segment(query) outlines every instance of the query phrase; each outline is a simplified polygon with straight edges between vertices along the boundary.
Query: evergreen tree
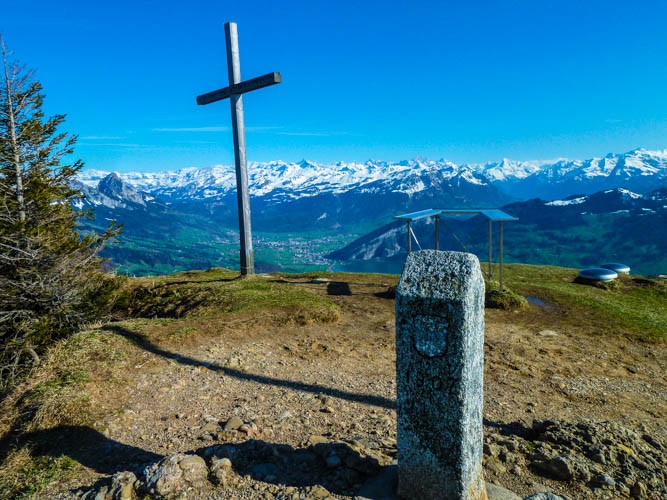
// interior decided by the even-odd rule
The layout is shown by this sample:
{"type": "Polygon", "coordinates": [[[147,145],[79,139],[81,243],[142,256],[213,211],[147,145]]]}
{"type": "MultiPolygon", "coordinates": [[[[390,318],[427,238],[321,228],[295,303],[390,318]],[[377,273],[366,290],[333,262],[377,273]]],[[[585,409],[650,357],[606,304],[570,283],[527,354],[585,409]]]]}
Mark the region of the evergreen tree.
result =
{"type": "Polygon", "coordinates": [[[101,259],[97,255],[105,241],[117,233],[117,229],[111,226],[104,234],[88,233],[80,236],[76,229],[78,214],[70,203],[82,194],[70,187],[73,178],[83,165],[80,160],[64,164],[72,153],[76,137],[57,131],[65,117],[61,114],[46,119],[42,110],[43,97],[41,85],[23,67],[9,61],[4,43],[0,37],[3,62],[2,84],[0,88],[0,388],[6,387],[32,363],[39,361],[40,354],[48,344],[75,331],[95,313],[96,296],[105,283],[100,272],[101,259]]]}

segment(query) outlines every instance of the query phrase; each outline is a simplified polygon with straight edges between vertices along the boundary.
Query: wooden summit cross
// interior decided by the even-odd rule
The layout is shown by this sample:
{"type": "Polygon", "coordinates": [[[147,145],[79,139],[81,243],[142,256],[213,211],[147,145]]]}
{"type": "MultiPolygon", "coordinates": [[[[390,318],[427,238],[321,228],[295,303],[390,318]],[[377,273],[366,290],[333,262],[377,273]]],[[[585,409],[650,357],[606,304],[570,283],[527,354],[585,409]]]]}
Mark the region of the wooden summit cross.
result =
{"type": "Polygon", "coordinates": [[[241,82],[237,27],[236,23],[229,22],[225,24],[226,46],[228,64],[229,86],[196,97],[197,105],[204,105],[225,99],[230,98],[234,145],[240,239],[240,261],[241,275],[254,275],[254,254],[252,244],[250,206],[249,201],[245,135],[244,124],[242,94],[282,82],[280,72],[274,72],[241,82]]]}

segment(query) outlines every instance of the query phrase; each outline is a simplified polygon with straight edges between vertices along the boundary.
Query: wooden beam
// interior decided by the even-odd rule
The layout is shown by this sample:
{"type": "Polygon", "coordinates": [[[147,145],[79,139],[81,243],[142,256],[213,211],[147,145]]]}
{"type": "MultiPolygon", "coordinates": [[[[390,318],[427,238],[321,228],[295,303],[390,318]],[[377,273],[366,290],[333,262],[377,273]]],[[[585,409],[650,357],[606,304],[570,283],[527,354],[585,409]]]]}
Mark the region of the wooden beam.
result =
{"type": "Polygon", "coordinates": [[[282,81],[280,72],[274,72],[248,80],[198,96],[196,99],[198,105],[204,105],[226,99],[234,95],[239,95],[279,83],[282,81]]]}

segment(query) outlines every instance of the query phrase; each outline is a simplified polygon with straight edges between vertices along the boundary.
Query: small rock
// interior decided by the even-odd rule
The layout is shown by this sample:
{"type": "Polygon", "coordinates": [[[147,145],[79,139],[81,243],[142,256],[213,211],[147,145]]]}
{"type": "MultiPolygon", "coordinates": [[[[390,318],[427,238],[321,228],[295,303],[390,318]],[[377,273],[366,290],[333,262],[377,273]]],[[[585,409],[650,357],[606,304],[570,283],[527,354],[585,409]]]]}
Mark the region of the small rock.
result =
{"type": "Polygon", "coordinates": [[[226,485],[230,476],[232,469],[232,463],[227,457],[219,459],[214,459],[211,468],[211,479],[214,484],[224,486],[226,485]]]}
{"type": "Polygon", "coordinates": [[[595,446],[590,449],[590,459],[595,462],[604,465],[607,463],[607,460],[604,447],[595,446]]]}
{"type": "Polygon", "coordinates": [[[644,483],[637,481],[630,489],[630,494],[632,498],[634,498],[641,499],[646,497],[647,491],[646,485],[644,483]]]}
{"type": "Polygon", "coordinates": [[[311,435],[308,441],[308,445],[311,446],[315,446],[315,445],[328,442],[328,439],[322,436],[316,435],[311,435]]]}
{"type": "Polygon", "coordinates": [[[113,475],[110,491],[108,494],[113,500],[134,500],[136,496],[135,488],[137,483],[137,477],[131,472],[120,472],[113,475]]]}
{"type": "Polygon", "coordinates": [[[232,431],[224,431],[217,433],[215,437],[218,441],[227,441],[231,439],[232,437],[232,431]]]}
{"type": "Polygon", "coordinates": [[[201,428],[202,433],[208,433],[213,434],[218,432],[221,430],[217,422],[213,421],[214,422],[209,422],[201,428]]]}
{"type": "Polygon", "coordinates": [[[498,475],[506,474],[507,470],[506,467],[495,458],[491,457],[485,464],[485,467],[492,472],[498,475]]]}
{"type": "Polygon", "coordinates": [[[575,476],[574,468],[572,463],[567,456],[558,456],[546,462],[533,462],[533,466],[539,470],[548,474],[559,480],[566,481],[570,481],[574,480],[575,476]]]}
{"type": "Polygon", "coordinates": [[[196,489],[206,484],[208,475],[208,469],[204,460],[196,455],[175,454],[166,457],[154,464],[150,465],[144,469],[144,475],[146,488],[151,496],[157,498],[175,497],[191,489],[196,489]]]}
{"type": "Polygon", "coordinates": [[[488,500],[521,500],[522,498],[513,492],[507,489],[491,483],[486,482],[486,489],[488,500]]]}
{"type": "Polygon", "coordinates": [[[223,467],[231,468],[232,467],[232,463],[230,459],[226,457],[223,457],[223,458],[216,460],[216,465],[223,467]]]}
{"type": "Polygon", "coordinates": [[[546,330],[542,330],[537,334],[543,337],[557,337],[558,335],[558,333],[552,330],[544,329],[546,330]]]}
{"type": "Polygon", "coordinates": [[[321,486],[317,485],[312,487],[310,491],[310,495],[315,498],[325,498],[330,496],[330,494],[328,490],[321,486]]]}
{"type": "Polygon", "coordinates": [[[592,483],[597,486],[604,487],[615,488],[615,482],[612,477],[608,475],[603,473],[599,473],[594,476],[592,480],[592,483]]]}
{"type": "Polygon", "coordinates": [[[242,419],[237,416],[232,416],[226,423],[224,427],[224,431],[230,431],[239,429],[244,423],[242,419]]]}
{"type": "Polygon", "coordinates": [[[654,437],[647,434],[642,435],[642,439],[648,443],[653,447],[658,450],[662,450],[664,448],[663,447],[654,437]]]}
{"type": "Polygon", "coordinates": [[[257,434],[256,433],[255,429],[253,429],[251,425],[246,424],[242,424],[238,429],[239,431],[244,433],[249,436],[257,434]]]}
{"type": "Polygon", "coordinates": [[[108,485],[107,487],[106,485],[101,487],[98,491],[92,490],[90,494],[93,495],[93,500],[107,500],[108,496],[108,485]]]}
{"type": "Polygon", "coordinates": [[[178,462],[179,467],[184,471],[186,477],[193,477],[201,475],[201,470],[206,469],[206,464],[204,460],[197,455],[187,455],[178,462]]]}

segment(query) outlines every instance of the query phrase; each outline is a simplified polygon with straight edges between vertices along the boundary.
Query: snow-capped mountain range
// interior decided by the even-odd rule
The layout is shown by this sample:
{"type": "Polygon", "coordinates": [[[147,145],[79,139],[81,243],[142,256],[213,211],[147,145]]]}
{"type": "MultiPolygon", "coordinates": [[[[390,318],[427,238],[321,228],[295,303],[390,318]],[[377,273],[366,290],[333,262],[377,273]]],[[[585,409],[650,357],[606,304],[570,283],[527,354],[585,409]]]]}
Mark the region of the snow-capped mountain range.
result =
{"type": "MultiPolygon", "coordinates": [[[[528,234],[565,235],[565,227],[583,227],[590,222],[582,214],[591,212],[591,205],[614,218],[607,231],[616,231],[614,224],[629,224],[620,243],[634,243],[638,249],[651,248],[640,236],[662,241],[650,227],[664,227],[664,195],[660,193],[659,208],[643,197],[667,188],[667,151],[640,150],[583,161],[524,162],[508,160],[480,165],[459,165],[447,160],[434,161],[419,159],[395,163],[376,161],[323,165],[308,161],[252,163],[249,168],[253,228],[259,255],[264,247],[265,263],[272,268],[319,261],[331,250],[339,249],[376,228],[382,228],[363,239],[363,249],[340,253],[351,262],[364,260],[366,255],[399,255],[402,228],[381,236],[385,225],[397,214],[430,208],[503,208],[520,219],[511,230],[528,234]],[[280,249],[282,243],[295,237],[306,238],[307,256],[280,249]],[[641,208],[614,200],[635,197],[641,208]],[[631,225],[637,221],[649,225],[638,232],[631,225]]],[[[73,201],[77,208],[94,208],[96,221],[83,223],[84,227],[103,228],[106,220],[115,220],[124,225],[120,243],[107,250],[107,257],[133,271],[151,273],[195,266],[236,265],[236,249],[222,253],[217,248],[226,245],[236,246],[236,181],[233,166],[217,166],[156,173],[112,173],[90,170],[81,173],[75,187],[81,190],[85,198],[73,201]]],[[[556,256],[516,255],[517,260],[528,262],[555,262],[556,256]]],[[[574,246],[583,248],[580,238],[568,237],[574,246]]],[[[599,231],[594,224],[583,232],[599,231]]],[[[533,248],[531,239],[522,248],[533,248]]]]}
{"type": "MultiPolygon", "coordinates": [[[[453,187],[463,186],[495,188],[508,199],[526,199],[534,197],[549,199],[622,187],[641,193],[655,189],[667,183],[667,149],[660,151],[637,149],[630,152],[585,160],[559,160],[550,162],[505,160],[483,164],[456,164],[450,161],[417,159],[395,163],[380,161],[322,164],[304,160],[296,163],[278,161],[248,164],[250,195],[274,202],[287,201],[326,194],[337,195],[352,192],[360,194],[399,193],[411,197],[419,193],[446,185],[453,187]]],[[[138,190],[168,202],[188,200],[211,200],[221,198],[235,192],[236,182],[233,166],[219,166],[203,168],[186,168],[171,172],[144,173],[136,172],[118,174],[120,180],[138,190]]],[[[110,173],[96,170],[85,170],[78,175],[80,182],[94,188],[110,173]]]]}

